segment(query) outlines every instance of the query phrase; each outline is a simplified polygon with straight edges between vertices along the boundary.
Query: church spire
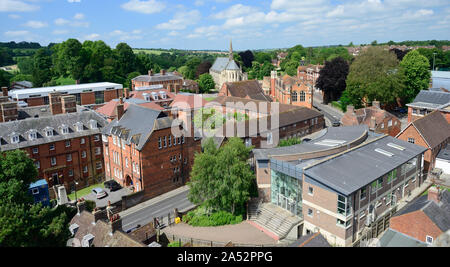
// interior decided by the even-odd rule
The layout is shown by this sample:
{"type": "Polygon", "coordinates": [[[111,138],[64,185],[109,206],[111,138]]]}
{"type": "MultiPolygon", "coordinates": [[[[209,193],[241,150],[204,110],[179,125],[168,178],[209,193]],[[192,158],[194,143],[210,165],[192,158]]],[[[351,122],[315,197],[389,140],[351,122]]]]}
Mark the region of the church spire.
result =
{"type": "Polygon", "coordinates": [[[234,60],[233,54],[232,39],[230,39],[230,46],[229,57],[230,61],[233,60],[234,60]]]}

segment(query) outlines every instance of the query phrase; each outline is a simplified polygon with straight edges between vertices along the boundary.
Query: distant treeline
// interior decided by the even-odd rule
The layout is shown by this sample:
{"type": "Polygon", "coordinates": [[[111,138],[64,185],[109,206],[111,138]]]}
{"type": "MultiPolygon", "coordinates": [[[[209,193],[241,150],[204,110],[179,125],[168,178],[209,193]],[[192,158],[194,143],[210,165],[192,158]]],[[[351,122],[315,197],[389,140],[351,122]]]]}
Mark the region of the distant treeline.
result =
{"type": "Polygon", "coordinates": [[[0,47],[6,47],[12,49],[20,48],[21,49],[37,49],[42,47],[39,43],[33,42],[26,42],[24,41],[17,43],[13,41],[9,42],[0,42],[0,47]]]}

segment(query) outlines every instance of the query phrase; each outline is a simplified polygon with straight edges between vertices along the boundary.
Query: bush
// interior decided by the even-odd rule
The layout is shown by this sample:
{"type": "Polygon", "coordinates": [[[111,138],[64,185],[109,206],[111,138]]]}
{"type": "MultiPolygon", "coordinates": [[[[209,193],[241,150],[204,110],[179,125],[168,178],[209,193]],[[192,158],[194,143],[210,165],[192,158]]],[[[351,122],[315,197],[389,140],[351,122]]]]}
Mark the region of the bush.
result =
{"type": "Polygon", "coordinates": [[[172,242],[167,245],[167,247],[181,247],[182,245],[181,241],[174,241],[176,242],[172,242]]]}
{"type": "MultiPolygon", "coordinates": [[[[203,208],[197,208],[199,209],[189,212],[183,216],[183,221],[187,223],[192,226],[219,226],[224,225],[237,224],[243,221],[243,216],[239,215],[237,216],[225,211],[218,211],[211,214],[210,215],[206,214],[203,208]]],[[[241,211],[243,210],[238,210],[241,211]]]]}
{"type": "Polygon", "coordinates": [[[85,200],[86,206],[86,210],[90,212],[92,212],[96,207],[96,202],[94,201],[89,200],[85,200]]]}

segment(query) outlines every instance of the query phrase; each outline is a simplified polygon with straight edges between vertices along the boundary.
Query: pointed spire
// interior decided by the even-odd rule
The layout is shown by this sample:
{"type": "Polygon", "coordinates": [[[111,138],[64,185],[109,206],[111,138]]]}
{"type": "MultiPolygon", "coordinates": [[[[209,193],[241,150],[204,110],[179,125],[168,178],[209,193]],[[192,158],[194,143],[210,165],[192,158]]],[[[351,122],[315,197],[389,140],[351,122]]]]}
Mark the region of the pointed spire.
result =
{"type": "Polygon", "coordinates": [[[233,60],[234,60],[233,54],[232,39],[230,39],[230,50],[229,55],[230,61],[233,60]]]}

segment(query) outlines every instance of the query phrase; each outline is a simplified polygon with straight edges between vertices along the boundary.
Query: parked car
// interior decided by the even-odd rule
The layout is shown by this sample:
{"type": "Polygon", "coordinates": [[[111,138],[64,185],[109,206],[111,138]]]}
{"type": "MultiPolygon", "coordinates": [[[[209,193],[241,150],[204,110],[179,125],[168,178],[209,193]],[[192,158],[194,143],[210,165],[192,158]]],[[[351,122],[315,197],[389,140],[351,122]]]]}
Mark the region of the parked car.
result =
{"type": "Polygon", "coordinates": [[[92,190],[92,191],[96,196],[97,199],[100,199],[107,196],[108,194],[101,188],[95,188],[93,189],[92,190]]]}
{"type": "Polygon", "coordinates": [[[116,191],[122,188],[121,185],[114,180],[110,180],[105,182],[104,183],[105,188],[109,189],[111,191],[116,191]]]}
{"type": "Polygon", "coordinates": [[[342,124],[338,121],[334,121],[332,124],[333,127],[338,127],[342,124]]]}
{"type": "Polygon", "coordinates": [[[305,140],[304,138],[302,142],[308,142],[312,140],[309,138],[305,138],[305,140]]]}

